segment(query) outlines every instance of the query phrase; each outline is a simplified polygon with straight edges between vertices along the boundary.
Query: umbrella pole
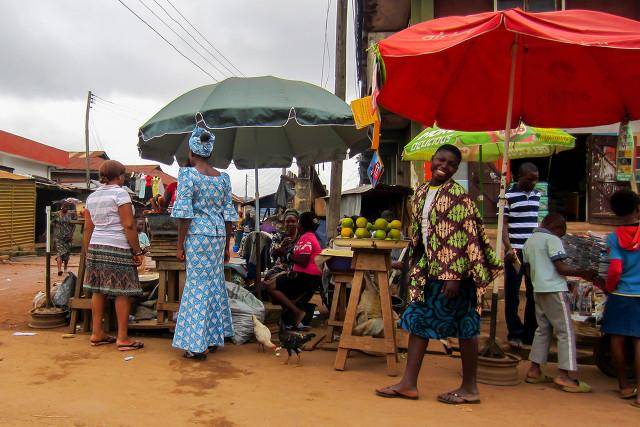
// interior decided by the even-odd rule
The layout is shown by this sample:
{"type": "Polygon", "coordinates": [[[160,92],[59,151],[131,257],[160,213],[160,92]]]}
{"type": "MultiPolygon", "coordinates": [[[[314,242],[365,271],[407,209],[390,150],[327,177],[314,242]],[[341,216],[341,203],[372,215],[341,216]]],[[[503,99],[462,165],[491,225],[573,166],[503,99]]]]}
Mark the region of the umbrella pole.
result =
{"type": "Polygon", "coordinates": [[[45,260],[46,264],[45,271],[45,284],[46,306],[48,308],[52,307],[53,305],[51,298],[51,268],[50,264],[51,260],[51,241],[51,206],[46,206],[45,210],[46,214],[46,255],[45,260]]]}
{"type": "Polygon", "coordinates": [[[480,214],[484,222],[484,175],[483,173],[484,171],[482,147],[480,144],[479,149],[479,190],[480,196],[479,194],[480,206],[480,214]]]}
{"type": "Polygon", "coordinates": [[[254,171],[255,177],[255,230],[256,234],[254,250],[256,254],[256,275],[255,282],[257,294],[258,299],[262,300],[261,277],[261,259],[260,242],[261,238],[260,225],[260,215],[259,190],[258,167],[256,162],[254,171]]]}
{"type": "MultiPolygon", "coordinates": [[[[508,101],[505,130],[504,147],[502,159],[500,186],[496,247],[496,255],[501,258],[503,254],[503,240],[504,216],[506,185],[506,177],[509,147],[511,136],[511,126],[513,107],[513,101],[515,86],[515,79],[516,63],[518,47],[518,35],[516,32],[511,52],[511,62],[509,82],[508,101]]],[[[490,338],[487,346],[483,351],[483,356],[492,357],[501,356],[505,355],[496,343],[497,316],[498,296],[499,289],[495,280],[493,286],[491,310],[490,333],[490,338]]]]}

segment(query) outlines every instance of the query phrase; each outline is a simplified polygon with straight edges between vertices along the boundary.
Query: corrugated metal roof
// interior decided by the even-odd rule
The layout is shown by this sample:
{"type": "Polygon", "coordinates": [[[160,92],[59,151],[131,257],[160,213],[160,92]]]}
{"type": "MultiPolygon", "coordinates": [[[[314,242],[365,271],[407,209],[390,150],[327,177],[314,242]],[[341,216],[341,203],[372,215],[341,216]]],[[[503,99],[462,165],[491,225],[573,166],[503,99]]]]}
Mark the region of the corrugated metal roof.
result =
{"type": "Polygon", "coordinates": [[[0,170],[0,179],[15,180],[13,181],[28,180],[33,178],[31,178],[26,176],[14,174],[12,173],[0,170]]]}

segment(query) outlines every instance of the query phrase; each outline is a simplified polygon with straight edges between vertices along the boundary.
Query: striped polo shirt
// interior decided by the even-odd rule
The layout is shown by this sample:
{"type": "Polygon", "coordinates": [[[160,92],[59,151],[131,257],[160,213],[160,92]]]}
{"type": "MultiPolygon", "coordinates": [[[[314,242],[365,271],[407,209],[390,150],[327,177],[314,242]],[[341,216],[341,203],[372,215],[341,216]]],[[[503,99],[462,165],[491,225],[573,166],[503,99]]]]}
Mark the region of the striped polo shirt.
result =
{"type": "Polygon", "coordinates": [[[516,182],[507,189],[506,196],[505,215],[508,220],[508,231],[510,243],[513,249],[522,250],[524,244],[538,226],[538,213],[541,193],[535,189],[530,192],[526,192],[520,189],[516,182]]]}

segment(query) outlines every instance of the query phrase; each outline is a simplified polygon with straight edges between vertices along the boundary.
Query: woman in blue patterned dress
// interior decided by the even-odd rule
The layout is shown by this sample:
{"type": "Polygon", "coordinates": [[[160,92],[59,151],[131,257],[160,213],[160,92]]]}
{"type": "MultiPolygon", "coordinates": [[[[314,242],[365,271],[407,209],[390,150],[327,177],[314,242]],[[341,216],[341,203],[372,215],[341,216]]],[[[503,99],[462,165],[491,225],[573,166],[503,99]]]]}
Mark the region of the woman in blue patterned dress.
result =
{"type": "Polygon", "coordinates": [[[224,339],[233,335],[230,309],[224,279],[223,267],[229,258],[229,246],[232,233],[232,222],[237,221],[237,214],[232,203],[231,186],[229,176],[212,168],[207,161],[211,154],[215,137],[203,129],[196,126],[189,141],[189,167],[180,168],[177,194],[171,216],[178,219],[178,233],[177,258],[186,261],[186,280],[179,311],[172,346],[185,350],[184,357],[197,360],[204,360],[207,353],[224,344],[224,339]]]}

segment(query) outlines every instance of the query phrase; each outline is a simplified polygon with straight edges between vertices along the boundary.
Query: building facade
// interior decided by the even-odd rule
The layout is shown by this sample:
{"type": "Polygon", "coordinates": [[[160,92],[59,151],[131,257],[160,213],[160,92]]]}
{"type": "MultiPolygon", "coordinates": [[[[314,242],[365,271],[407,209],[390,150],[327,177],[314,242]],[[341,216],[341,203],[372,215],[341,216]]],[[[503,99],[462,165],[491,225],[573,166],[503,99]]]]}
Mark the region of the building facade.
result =
{"type": "MultiPolygon", "coordinates": [[[[636,0],[402,0],[355,0],[356,63],[361,97],[370,93],[373,57],[367,50],[369,46],[408,26],[427,20],[449,16],[474,14],[518,7],[526,11],[537,12],[572,9],[598,10],[640,21],[640,1],[636,0]]],[[[556,155],[549,159],[529,159],[538,165],[542,180],[548,181],[554,206],[550,206],[551,210],[563,213],[571,220],[604,223],[611,223],[614,218],[608,206],[608,196],[617,189],[629,184],[615,180],[615,152],[616,140],[615,131],[603,134],[582,133],[577,135],[576,149],[556,155]],[[554,164],[570,165],[573,167],[554,168],[554,164]]],[[[416,186],[425,179],[424,162],[405,162],[401,160],[402,148],[423,128],[421,124],[411,122],[390,112],[382,111],[382,127],[379,152],[385,165],[384,184],[392,184],[416,186]]],[[[499,175],[492,165],[464,163],[455,177],[466,186],[479,203],[484,203],[485,220],[494,221],[499,185],[499,175]]],[[[366,170],[370,157],[366,154],[361,157],[361,183],[367,183],[366,170]]],[[[517,168],[520,162],[511,161],[511,169],[517,168]]]]}
{"type": "Polygon", "coordinates": [[[51,179],[51,171],[57,168],[66,167],[68,163],[69,159],[67,152],[11,133],[0,130],[0,169],[7,172],[44,178],[51,179]]]}

